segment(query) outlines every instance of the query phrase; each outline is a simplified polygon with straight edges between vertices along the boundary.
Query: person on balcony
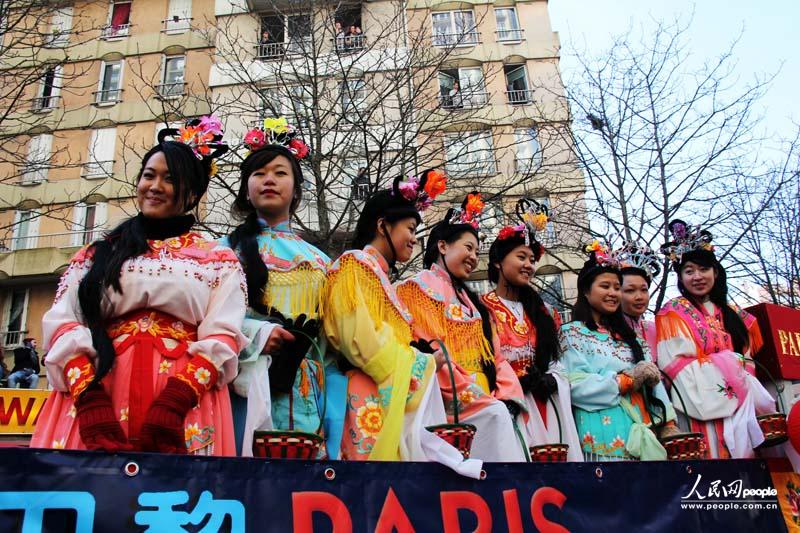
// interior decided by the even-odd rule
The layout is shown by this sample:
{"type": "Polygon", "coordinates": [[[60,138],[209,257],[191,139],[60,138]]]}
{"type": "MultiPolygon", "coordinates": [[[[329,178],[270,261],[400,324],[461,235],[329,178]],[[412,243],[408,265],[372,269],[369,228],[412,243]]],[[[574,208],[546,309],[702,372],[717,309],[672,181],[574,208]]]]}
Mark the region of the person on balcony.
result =
{"type": "Polygon", "coordinates": [[[575,320],[561,327],[561,359],[567,371],[576,426],[586,461],[665,460],[668,454],[655,435],[667,436],[675,433],[674,426],[667,423],[675,419],[675,414],[662,383],[658,367],[652,361],[648,346],[626,322],[620,306],[621,266],[616,253],[596,241],[586,249],[591,254],[578,275],[578,295],[574,310],[575,320]]]}
{"type": "Polygon", "coordinates": [[[40,368],[39,358],[36,349],[36,340],[30,337],[24,339],[22,345],[14,349],[14,366],[8,376],[8,386],[11,388],[17,388],[34,389],[38,387],[40,368]]]}
{"type": "Polygon", "coordinates": [[[110,452],[129,450],[181,454],[236,455],[228,384],[237,375],[237,356],[248,341],[240,330],[246,307],[245,277],[234,251],[207,240],[191,230],[196,221],[191,212],[197,207],[217,170],[213,160],[227,151],[220,122],[214,117],[192,119],[181,129],[165,128],[158,133],[158,144],[145,153],[136,181],[136,199],[140,212],[76,254],[59,282],[54,303],[42,318],[44,342],[48,350],[45,362],[48,379],[54,389],[44,406],[31,441],[31,447],[100,450],[110,452]]]}
{"type": "Polygon", "coordinates": [[[285,119],[265,119],[263,128],[254,128],[245,135],[245,143],[250,151],[240,166],[241,178],[239,190],[232,207],[233,215],[244,221],[222,243],[236,251],[246,275],[249,300],[243,331],[251,343],[239,354],[239,374],[233,385],[232,400],[238,447],[242,455],[251,456],[254,430],[294,430],[314,434],[320,430],[323,404],[323,363],[324,343],[316,349],[320,328],[318,303],[324,284],[329,258],[320,250],[303,240],[292,228],[291,220],[301,200],[304,180],[300,163],[309,153],[309,148],[285,119]]]}
{"type": "Polygon", "coordinates": [[[488,278],[497,288],[480,298],[491,313],[499,341],[500,351],[516,374],[524,391],[529,417],[527,428],[530,445],[568,444],[568,461],[583,461],[583,456],[573,418],[570,400],[570,388],[563,365],[559,361],[559,341],[558,332],[561,326],[561,318],[556,310],[545,303],[531,284],[535,264],[544,255],[544,247],[536,238],[536,233],[546,229],[547,209],[530,199],[521,199],[517,205],[517,213],[520,218],[519,225],[503,227],[489,249],[488,278]]]}
{"type": "Polygon", "coordinates": [[[452,377],[447,364],[438,370],[437,377],[449,419],[454,420],[456,406],[464,423],[474,425],[477,429],[472,446],[472,456],[487,461],[522,462],[526,460],[528,446],[522,429],[527,422],[527,405],[521,385],[511,366],[496,345],[489,311],[477,295],[468,288],[466,281],[478,264],[478,221],[484,205],[478,192],[468,194],[460,209],[449,209],[443,220],[436,224],[430,233],[423,260],[425,270],[397,285],[398,295],[413,317],[415,339],[435,344],[442,341],[452,360],[452,377]]]}
{"type": "Polygon", "coordinates": [[[708,452],[712,458],[746,458],[754,456],[754,449],[765,440],[757,421],[757,415],[775,412],[775,401],[754,375],[753,363],[748,361],[763,343],[758,324],[753,316],[728,303],[727,273],[715,256],[711,233],[674,219],[668,226],[674,240],[662,246],[662,251],[668,258],[678,277],[677,287],[682,295],[667,302],[656,314],[656,336],[659,365],[674,382],[674,396],[680,394],[685,403],[692,430],[704,433],[708,452]]]}

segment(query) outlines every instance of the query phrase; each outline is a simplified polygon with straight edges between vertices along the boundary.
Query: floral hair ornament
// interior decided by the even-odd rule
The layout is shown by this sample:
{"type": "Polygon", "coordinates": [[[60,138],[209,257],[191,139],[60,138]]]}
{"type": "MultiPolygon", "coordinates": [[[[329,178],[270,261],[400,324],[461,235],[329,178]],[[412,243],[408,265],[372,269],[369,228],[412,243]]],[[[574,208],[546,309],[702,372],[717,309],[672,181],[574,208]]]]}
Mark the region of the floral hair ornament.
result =
{"type": "Polygon", "coordinates": [[[517,216],[521,222],[519,224],[502,228],[499,233],[497,239],[502,240],[517,237],[523,238],[526,246],[530,246],[532,242],[536,242],[536,233],[544,230],[549,222],[548,210],[546,206],[532,199],[525,198],[521,198],[517,203],[515,211],[517,216]]]}
{"type": "Polygon", "coordinates": [[[462,224],[466,224],[470,225],[477,230],[479,230],[480,221],[480,217],[485,206],[480,193],[475,190],[466,196],[460,208],[454,208],[449,211],[446,219],[448,224],[455,225],[462,224]]]}
{"type": "Polygon", "coordinates": [[[633,268],[644,271],[651,280],[661,272],[661,266],[659,260],[655,252],[646,245],[632,241],[628,241],[615,253],[620,263],[622,268],[633,268]]]}
{"type": "Polygon", "coordinates": [[[441,171],[432,169],[423,173],[421,179],[414,176],[409,176],[404,182],[400,176],[394,180],[392,194],[414,203],[417,211],[422,212],[426,210],[432,204],[436,197],[446,190],[447,179],[445,174],[441,171]]]}
{"type": "Polygon", "coordinates": [[[162,143],[166,140],[172,140],[187,145],[193,152],[198,159],[207,163],[209,170],[209,176],[213,177],[217,172],[217,166],[213,160],[221,156],[228,151],[229,147],[222,139],[223,135],[222,124],[219,118],[211,115],[188,120],[185,125],[177,129],[173,128],[165,128],[160,130],[157,137],[158,143],[162,143]]]}
{"type": "Polygon", "coordinates": [[[601,243],[597,240],[595,240],[584,248],[586,253],[594,256],[594,259],[598,266],[605,267],[610,267],[619,270],[623,267],[618,256],[619,251],[611,249],[609,245],[601,243]]]}
{"type": "Polygon", "coordinates": [[[281,146],[289,150],[297,160],[301,160],[307,157],[310,151],[309,147],[299,136],[298,130],[287,122],[286,118],[282,117],[278,118],[266,118],[263,122],[263,127],[254,128],[248,131],[244,137],[244,143],[248,148],[250,153],[270,145],[276,145],[281,146]]]}
{"type": "Polygon", "coordinates": [[[660,249],[661,253],[667,257],[673,265],[677,265],[681,263],[682,257],[686,253],[699,250],[705,250],[713,253],[714,247],[711,243],[713,237],[709,231],[701,229],[699,225],[692,226],[679,219],[674,219],[669,223],[668,228],[673,238],[673,240],[662,245],[660,249]]]}

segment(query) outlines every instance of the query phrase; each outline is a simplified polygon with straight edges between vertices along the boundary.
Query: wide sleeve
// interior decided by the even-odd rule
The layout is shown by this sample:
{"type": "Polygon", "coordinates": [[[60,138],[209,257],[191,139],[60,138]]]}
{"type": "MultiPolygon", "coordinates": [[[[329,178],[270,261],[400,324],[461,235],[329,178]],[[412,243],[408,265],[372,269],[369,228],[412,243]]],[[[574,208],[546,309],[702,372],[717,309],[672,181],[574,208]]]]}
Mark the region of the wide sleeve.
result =
{"type": "Polygon", "coordinates": [[[525,399],[523,390],[516,374],[507,359],[502,355],[498,339],[498,335],[496,330],[493,326],[493,341],[495,358],[496,378],[497,389],[492,393],[494,397],[500,400],[507,400],[512,401],[518,405],[524,413],[528,411],[528,404],[525,399]]]}
{"type": "Polygon", "coordinates": [[[571,390],[571,400],[573,406],[589,411],[595,411],[618,405],[620,400],[619,387],[617,380],[617,372],[610,368],[603,368],[592,363],[588,357],[588,351],[578,337],[568,329],[562,329],[560,341],[561,362],[566,370],[571,390]]]}
{"type": "Polygon", "coordinates": [[[85,257],[85,249],[82,249],[72,260],[60,280],[53,305],[42,317],[43,345],[46,351],[45,364],[48,381],[56,391],[67,392],[68,388],[63,375],[65,365],[79,355],[85,355],[94,360],[97,354],[93,347],[91,334],[83,319],[78,298],[79,284],[90,268],[91,264],[85,257]]]}
{"type": "Polygon", "coordinates": [[[246,284],[244,274],[238,261],[225,261],[219,271],[215,286],[211,291],[205,314],[198,326],[198,341],[191,344],[188,351],[194,355],[201,355],[210,361],[220,373],[217,383],[219,387],[227,384],[235,378],[238,370],[238,354],[248,345],[248,340],[241,330],[247,306],[246,284]]]}
{"type": "MultiPolygon", "coordinates": [[[[660,382],[653,387],[653,392],[656,398],[660,400],[664,404],[666,411],[666,421],[676,421],[677,417],[674,408],[665,388],[663,382],[660,382]]],[[[644,342],[640,341],[643,347],[644,356],[644,360],[652,362],[653,361],[653,357],[650,351],[649,345],[645,340],[644,342]]]]}
{"type": "Polygon", "coordinates": [[[698,354],[698,349],[691,331],[683,319],[674,312],[668,312],[656,314],[656,334],[657,348],[656,361],[659,367],[663,369],[683,358],[696,358],[698,354]]]}

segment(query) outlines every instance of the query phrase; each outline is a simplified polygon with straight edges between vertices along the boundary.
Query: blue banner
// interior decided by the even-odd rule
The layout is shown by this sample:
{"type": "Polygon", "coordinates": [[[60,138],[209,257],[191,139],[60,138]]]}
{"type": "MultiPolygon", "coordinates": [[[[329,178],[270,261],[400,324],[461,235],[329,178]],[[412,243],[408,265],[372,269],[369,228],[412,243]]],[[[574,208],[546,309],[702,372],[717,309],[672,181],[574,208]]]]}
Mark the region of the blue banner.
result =
{"type": "Polygon", "coordinates": [[[530,464],[487,464],[485,480],[468,480],[437,464],[275,461],[241,458],[190,457],[140,453],[115,455],[87,452],[0,448],[0,532],[41,532],[141,531],[158,533],[191,531],[310,532],[464,532],[669,531],[777,532],[786,530],[766,464],[759,460],[530,464]]]}

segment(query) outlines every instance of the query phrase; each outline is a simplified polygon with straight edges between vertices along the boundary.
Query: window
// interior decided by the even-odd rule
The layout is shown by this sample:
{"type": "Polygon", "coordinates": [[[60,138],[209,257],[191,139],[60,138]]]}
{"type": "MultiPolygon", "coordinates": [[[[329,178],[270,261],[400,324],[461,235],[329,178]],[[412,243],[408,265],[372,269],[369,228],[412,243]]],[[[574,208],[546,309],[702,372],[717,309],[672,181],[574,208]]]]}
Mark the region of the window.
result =
{"type": "Polygon", "coordinates": [[[27,305],[29,297],[29,290],[16,288],[9,291],[6,299],[5,310],[5,332],[4,345],[7,347],[13,347],[21,344],[23,336],[27,331],[25,330],[27,305]]]}
{"type": "Polygon", "coordinates": [[[362,29],[361,10],[361,6],[343,6],[336,10],[334,18],[333,27],[335,47],[337,51],[342,52],[354,51],[363,49],[365,45],[366,37],[362,29]]]}
{"type": "Polygon", "coordinates": [[[170,0],[169,3],[167,17],[164,22],[164,31],[169,34],[180,33],[184,33],[190,29],[192,8],[192,0],[170,0]]]}
{"type": "Polygon", "coordinates": [[[34,184],[46,180],[50,163],[52,142],[53,136],[50,134],[43,134],[32,137],[28,144],[28,152],[21,182],[23,184],[34,184]]]}
{"type": "Polygon", "coordinates": [[[497,41],[519,41],[523,39],[523,31],[520,27],[515,8],[500,8],[495,10],[497,28],[497,41]]]}
{"type": "Polygon", "coordinates": [[[112,1],[109,7],[109,16],[107,26],[103,29],[102,38],[107,39],[112,39],[125,37],[129,34],[130,24],[130,18],[131,4],[130,0],[123,0],[121,1],[112,1]]]}
{"type": "Polygon", "coordinates": [[[112,62],[103,62],[101,65],[101,74],[99,86],[96,95],[96,103],[101,104],[112,104],[121,101],[122,65],[122,61],[116,61],[112,62]]]}
{"type": "Polygon", "coordinates": [[[17,210],[15,216],[12,243],[12,250],[19,250],[35,248],[38,240],[39,214],[36,210],[17,210]]]}
{"type": "Polygon", "coordinates": [[[59,82],[61,78],[61,66],[53,66],[46,69],[40,81],[37,97],[33,100],[33,111],[39,111],[48,110],[56,107],[60,91],[59,82]]]}
{"type": "Polygon", "coordinates": [[[161,122],[160,123],[156,123],[155,127],[154,138],[154,144],[158,142],[158,136],[159,132],[163,129],[169,128],[178,130],[185,125],[183,122],[171,122],[167,123],[161,122]]]}
{"type": "Polygon", "coordinates": [[[504,70],[506,80],[508,101],[512,104],[526,104],[532,102],[533,91],[530,90],[527,82],[526,70],[524,65],[505,65],[504,70]]]}
{"type": "MultiPolygon", "coordinates": [[[[553,220],[551,218],[547,224],[545,230],[538,235],[539,239],[545,247],[553,247],[556,243],[556,234],[553,220]]],[[[538,197],[533,199],[546,208],[550,217],[552,217],[552,212],[550,198],[548,197],[538,197]]]]}
{"type": "Polygon", "coordinates": [[[433,42],[434,46],[448,46],[473,45],[479,43],[479,34],[476,30],[474,14],[472,11],[451,11],[445,12],[433,13],[432,17],[433,25],[433,42]]]}
{"type": "Polygon", "coordinates": [[[280,57],[288,53],[298,54],[307,51],[311,41],[311,16],[307,14],[300,15],[271,15],[262,17],[261,24],[261,32],[257,46],[257,54],[259,58],[267,59],[280,57]]]}
{"type": "Polygon", "coordinates": [[[165,98],[182,96],[185,91],[184,75],[185,69],[185,56],[165,56],[162,72],[162,82],[158,87],[158,94],[165,98]]]}
{"type": "Polygon", "coordinates": [[[497,173],[491,133],[487,131],[479,132],[465,132],[448,136],[445,140],[445,144],[447,159],[446,167],[448,172],[455,175],[489,175],[497,173]]]}
{"type": "Polygon", "coordinates": [[[504,213],[501,201],[491,201],[486,203],[485,207],[480,217],[480,224],[481,232],[491,237],[486,238],[479,243],[479,251],[482,253],[488,253],[490,247],[493,240],[503,225],[504,221],[504,213]]]}
{"type": "Polygon", "coordinates": [[[440,100],[441,106],[449,109],[472,108],[480,107],[488,103],[488,95],[485,88],[483,73],[481,67],[443,70],[439,72],[440,100]]]}
{"type": "Polygon", "coordinates": [[[343,113],[363,110],[366,99],[366,88],[364,80],[349,80],[341,82],[340,87],[340,92],[342,108],[343,113]]]}
{"type": "Polygon", "coordinates": [[[69,41],[69,35],[72,29],[73,7],[68,6],[58,8],[53,14],[51,18],[51,26],[50,35],[46,43],[49,47],[62,47],[67,45],[69,41]]]}
{"type": "Polygon", "coordinates": [[[93,204],[78,203],[74,206],[73,213],[73,232],[71,242],[71,246],[81,246],[92,242],[100,237],[104,225],[107,221],[107,203],[102,202],[93,204]]]}
{"type": "Polygon", "coordinates": [[[553,273],[551,274],[538,274],[534,276],[534,282],[544,302],[557,310],[561,315],[562,321],[565,323],[571,321],[571,310],[567,308],[564,302],[563,278],[561,273],[553,273]]]}
{"type": "Polygon", "coordinates": [[[362,158],[356,158],[354,159],[346,159],[344,162],[344,173],[346,177],[344,181],[350,192],[353,200],[358,201],[366,200],[370,195],[370,180],[368,171],[367,160],[362,158]]]}
{"type": "Polygon", "coordinates": [[[516,171],[521,174],[528,174],[536,171],[541,164],[541,148],[538,139],[538,131],[533,127],[515,130],[515,147],[516,151],[515,155],[516,171]]]}
{"type": "Polygon", "coordinates": [[[290,122],[302,129],[307,129],[309,125],[313,107],[313,96],[310,88],[302,85],[275,87],[266,89],[262,92],[263,100],[262,107],[259,118],[259,122],[265,118],[282,116],[291,117],[290,122]]]}
{"type": "Polygon", "coordinates": [[[116,128],[93,129],[90,141],[87,161],[84,167],[84,176],[87,178],[104,178],[113,176],[113,166],[115,157],[116,128]]]}

